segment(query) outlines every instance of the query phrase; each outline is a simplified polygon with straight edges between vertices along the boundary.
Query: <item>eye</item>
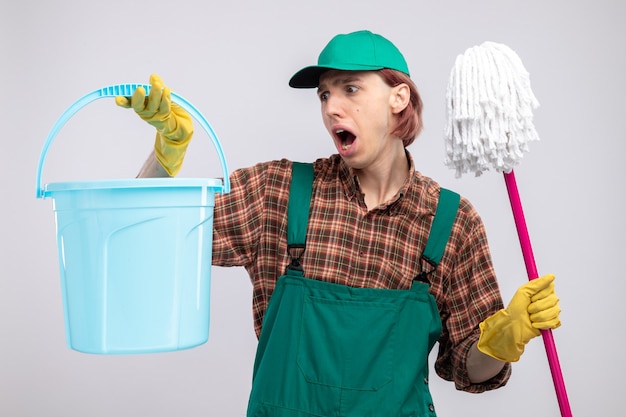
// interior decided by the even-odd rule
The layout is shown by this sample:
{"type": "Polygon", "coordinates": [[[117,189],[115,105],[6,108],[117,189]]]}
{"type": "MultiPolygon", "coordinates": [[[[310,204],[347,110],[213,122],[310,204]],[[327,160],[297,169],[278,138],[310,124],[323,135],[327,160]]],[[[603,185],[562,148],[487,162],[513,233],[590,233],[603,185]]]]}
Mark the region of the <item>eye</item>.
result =
{"type": "Polygon", "coordinates": [[[346,86],[346,92],[351,93],[356,93],[359,89],[359,87],[353,85],[350,85],[346,86]]]}
{"type": "Polygon", "coordinates": [[[320,101],[324,102],[325,101],[328,99],[329,93],[327,92],[322,92],[318,94],[320,101]]]}

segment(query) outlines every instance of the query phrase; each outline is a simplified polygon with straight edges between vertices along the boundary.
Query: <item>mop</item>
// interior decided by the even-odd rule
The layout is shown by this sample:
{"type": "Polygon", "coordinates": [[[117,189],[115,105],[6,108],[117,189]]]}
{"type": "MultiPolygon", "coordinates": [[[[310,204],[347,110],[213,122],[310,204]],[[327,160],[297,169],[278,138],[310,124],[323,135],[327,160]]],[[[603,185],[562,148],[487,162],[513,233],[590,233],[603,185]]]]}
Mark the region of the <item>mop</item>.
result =
{"type": "MultiPolygon", "coordinates": [[[[520,161],[529,148],[529,142],[538,141],[539,137],[533,124],[533,110],[540,105],[531,89],[529,75],[517,54],[506,45],[492,42],[486,42],[468,49],[463,54],[458,56],[450,75],[446,96],[447,114],[445,129],[445,164],[455,170],[456,177],[472,171],[476,177],[492,168],[499,172],[503,172],[524,260],[529,280],[537,278],[538,274],[513,169],[520,161]]],[[[555,345],[551,330],[543,330],[542,334],[562,417],[572,416],[555,345]]]]}

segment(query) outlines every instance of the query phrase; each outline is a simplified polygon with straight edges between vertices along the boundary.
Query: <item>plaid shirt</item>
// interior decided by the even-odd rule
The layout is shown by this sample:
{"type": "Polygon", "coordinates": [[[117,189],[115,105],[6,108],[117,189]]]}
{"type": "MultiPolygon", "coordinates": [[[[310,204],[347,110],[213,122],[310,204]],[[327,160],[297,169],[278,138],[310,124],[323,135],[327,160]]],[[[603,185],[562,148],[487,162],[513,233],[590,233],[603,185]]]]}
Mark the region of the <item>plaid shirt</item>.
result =
{"type": "MultiPolygon", "coordinates": [[[[402,188],[392,200],[372,210],[367,209],[357,178],[337,154],[314,162],[315,177],[307,236],[307,247],[301,260],[306,276],[325,281],[356,287],[407,289],[423,268],[432,268],[420,260],[435,212],[440,188],[437,182],[416,172],[409,152],[410,175],[402,188]]],[[[221,266],[242,266],[247,269],[253,284],[253,310],[255,330],[259,336],[265,311],[278,277],[283,275],[290,260],[287,250],[287,210],[291,177],[291,161],[282,160],[258,164],[249,168],[237,170],[231,175],[232,192],[216,198],[214,221],[213,264],[221,266]]],[[[437,302],[443,327],[435,369],[443,379],[454,381],[457,389],[478,393],[506,384],[510,374],[510,364],[506,365],[500,374],[482,384],[471,384],[467,376],[466,361],[469,349],[479,336],[479,322],[504,307],[493,269],[484,226],[478,214],[466,199],[462,198],[449,241],[439,267],[430,275],[431,291],[437,302]]]]}

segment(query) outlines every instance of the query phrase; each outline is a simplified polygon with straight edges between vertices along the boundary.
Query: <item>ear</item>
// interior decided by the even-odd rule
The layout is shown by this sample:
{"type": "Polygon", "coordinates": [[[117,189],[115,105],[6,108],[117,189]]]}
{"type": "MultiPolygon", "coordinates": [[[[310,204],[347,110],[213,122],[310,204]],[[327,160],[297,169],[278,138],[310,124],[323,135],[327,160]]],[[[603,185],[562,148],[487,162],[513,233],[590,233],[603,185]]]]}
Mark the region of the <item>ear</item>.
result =
{"type": "Polygon", "coordinates": [[[391,109],[393,114],[398,114],[404,110],[408,106],[410,99],[410,89],[408,85],[404,83],[401,83],[391,89],[390,102],[391,109]]]}

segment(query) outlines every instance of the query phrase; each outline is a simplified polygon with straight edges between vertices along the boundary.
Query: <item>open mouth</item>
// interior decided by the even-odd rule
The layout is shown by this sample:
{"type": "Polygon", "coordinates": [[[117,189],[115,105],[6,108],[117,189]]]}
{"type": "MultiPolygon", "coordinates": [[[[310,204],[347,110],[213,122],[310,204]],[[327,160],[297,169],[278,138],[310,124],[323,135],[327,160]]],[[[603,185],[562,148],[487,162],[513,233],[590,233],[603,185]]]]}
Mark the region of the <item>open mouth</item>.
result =
{"type": "Polygon", "coordinates": [[[337,129],[335,132],[335,136],[339,143],[342,150],[346,150],[350,148],[355,141],[356,137],[353,133],[348,131],[344,129],[337,129]]]}

